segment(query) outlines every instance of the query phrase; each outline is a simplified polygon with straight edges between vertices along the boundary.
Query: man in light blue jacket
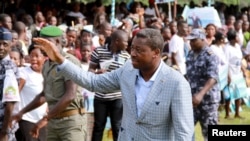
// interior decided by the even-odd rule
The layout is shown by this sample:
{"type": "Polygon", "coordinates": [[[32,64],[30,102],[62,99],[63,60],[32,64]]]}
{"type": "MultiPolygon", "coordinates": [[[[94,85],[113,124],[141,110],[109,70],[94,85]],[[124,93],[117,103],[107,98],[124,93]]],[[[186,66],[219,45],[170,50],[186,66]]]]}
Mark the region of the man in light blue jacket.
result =
{"type": "Polygon", "coordinates": [[[50,59],[55,61],[60,64],[58,68],[58,72],[71,79],[78,84],[91,91],[98,91],[106,93],[116,90],[121,90],[123,102],[123,112],[122,123],[119,134],[118,141],[191,141],[194,129],[192,100],[190,86],[182,74],[164,64],[164,63],[161,59],[161,55],[164,41],[159,31],[155,29],[150,29],[146,28],[139,31],[134,38],[131,45],[131,60],[128,60],[123,67],[107,73],[97,75],[91,72],[87,72],[71,63],[61,55],[54,44],[41,38],[35,38],[36,46],[42,49],[46,52],[50,59]]]}

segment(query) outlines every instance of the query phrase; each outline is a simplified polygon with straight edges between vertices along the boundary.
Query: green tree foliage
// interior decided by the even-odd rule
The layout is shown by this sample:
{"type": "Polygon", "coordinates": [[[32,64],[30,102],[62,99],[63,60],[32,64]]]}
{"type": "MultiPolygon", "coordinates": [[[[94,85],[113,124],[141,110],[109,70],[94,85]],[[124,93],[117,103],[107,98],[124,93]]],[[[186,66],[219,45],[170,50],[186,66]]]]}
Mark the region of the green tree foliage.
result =
{"type": "MultiPolygon", "coordinates": [[[[227,5],[233,5],[246,6],[250,6],[250,0],[212,0],[210,1],[225,3],[227,5]]],[[[189,4],[191,0],[177,0],[179,5],[189,4]]],[[[84,4],[95,2],[95,0],[70,0],[72,1],[76,1],[86,3],[84,4]]],[[[111,5],[112,1],[113,0],[101,0],[103,4],[104,5],[106,6],[111,5]]],[[[149,0],[133,0],[136,1],[140,2],[147,6],[149,4],[148,1],[149,0]]],[[[127,3],[131,1],[132,0],[116,0],[116,3],[120,3],[123,2],[127,3]]],[[[195,4],[201,4],[202,0],[193,0],[195,4]]]]}

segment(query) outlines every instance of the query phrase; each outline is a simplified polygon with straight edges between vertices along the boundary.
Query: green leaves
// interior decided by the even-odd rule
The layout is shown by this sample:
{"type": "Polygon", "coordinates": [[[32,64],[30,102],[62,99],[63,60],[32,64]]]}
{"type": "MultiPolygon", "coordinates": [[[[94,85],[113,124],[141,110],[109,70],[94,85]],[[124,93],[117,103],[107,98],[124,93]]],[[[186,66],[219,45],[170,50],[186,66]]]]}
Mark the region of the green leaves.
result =
{"type": "MultiPolygon", "coordinates": [[[[113,0],[101,0],[104,6],[105,5],[106,6],[111,5],[112,1],[113,0]]],[[[76,1],[81,2],[85,4],[95,2],[95,0],[75,0],[76,1]]],[[[128,3],[132,0],[116,0],[116,4],[117,2],[118,4],[122,2],[128,3]]],[[[133,0],[136,1],[141,2],[145,5],[147,6],[148,4],[148,0],[133,0]]],[[[73,1],[74,1],[74,0],[70,0],[73,1]]]]}

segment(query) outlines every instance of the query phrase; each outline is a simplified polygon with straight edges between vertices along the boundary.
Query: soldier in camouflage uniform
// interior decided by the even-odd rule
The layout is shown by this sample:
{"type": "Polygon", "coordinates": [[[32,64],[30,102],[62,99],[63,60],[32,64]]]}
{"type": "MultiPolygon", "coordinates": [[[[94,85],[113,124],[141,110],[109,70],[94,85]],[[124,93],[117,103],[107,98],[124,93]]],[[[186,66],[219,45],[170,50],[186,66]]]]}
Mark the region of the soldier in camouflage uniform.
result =
{"type": "Polygon", "coordinates": [[[14,106],[14,104],[20,100],[18,89],[18,71],[17,67],[14,63],[10,58],[8,54],[9,54],[11,43],[12,37],[11,32],[7,29],[3,27],[0,26],[0,141],[16,141],[15,134],[16,129],[17,131],[17,124],[13,124],[12,128],[8,128],[12,125],[10,125],[11,121],[11,116],[13,112],[14,106]]]}
{"type": "Polygon", "coordinates": [[[218,75],[218,58],[206,44],[204,38],[205,40],[205,33],[200,29],[193,29],[192,33],[186,38],[190,40],[190,44],[192,49],[189,53],[186,61],[187,67],[187,78],[190,84],[193,98],[192,98],[194,113],[194,123],[200,122],[203,136],[205,141],[207,141],[208,133],[208,125],[216,125],[218,122],[218,114],[217,110],[219,105],[220,97],[220,93],[219,88],[217,83],[218,75]]]}

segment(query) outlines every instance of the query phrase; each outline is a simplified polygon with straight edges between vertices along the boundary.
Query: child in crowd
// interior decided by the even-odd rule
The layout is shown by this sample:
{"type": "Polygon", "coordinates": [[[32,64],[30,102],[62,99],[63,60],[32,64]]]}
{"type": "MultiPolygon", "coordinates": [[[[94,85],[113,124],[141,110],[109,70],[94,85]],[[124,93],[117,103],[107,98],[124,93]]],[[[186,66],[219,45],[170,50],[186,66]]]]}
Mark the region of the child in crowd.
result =
{"type": "MultiPolygon", "coordinates": [[[[87,71],[88,71],[89,67],[91,53],[92,53],[91,49],[92,45],[88,43],[82,43],[80,47],[81,56],[82,56],[81,62],[82,64],[82,68],[87,71]]],[[[84,98],[84,103],[82,103],[86,106],[85,107],[88,112],[93,112],[93,107],[91,102],[90,104],[90,99],[93,99],[94,97],[94,93],[89,91],[85,89],[83,89],[83,93],[82,91],[84,98]]]]}
{"type": "Polygon", "coordinates": [[[89,66],[91,53],[92,52],[91,49],[91,44],[86,43],[82,43],[80,48],[80,52],[82,57],[81,61],[82,65],[82,69],[83,68],[87,71],[89,66]]]}
{"type": "Polygon", "coordinates": [[[16,65],[18,67],[23,67],[24,60],[24,56],[22,51],[21,48],[20,48],[16,45],[12,45],[11,48],[11,50],[9,54],[11,59],[16,65]]]}
{"type": "Polygon", "coordinates": [[[67,45],[62,49],[66,52],[71,54],[75,56],[80,60],[81,60],[81,56],[79,52],[77,44],[76,45],[78,35],[77,34],[77,30],[73,27],[68,27],[66,31],[66,33],[67,45]]]}
{"type": "Polygon", "coordinates": [[[17,44],[18,38],[18,34],[15,30],[11,30],[12,38],[12,42],[13,44],[17,44]]]}

